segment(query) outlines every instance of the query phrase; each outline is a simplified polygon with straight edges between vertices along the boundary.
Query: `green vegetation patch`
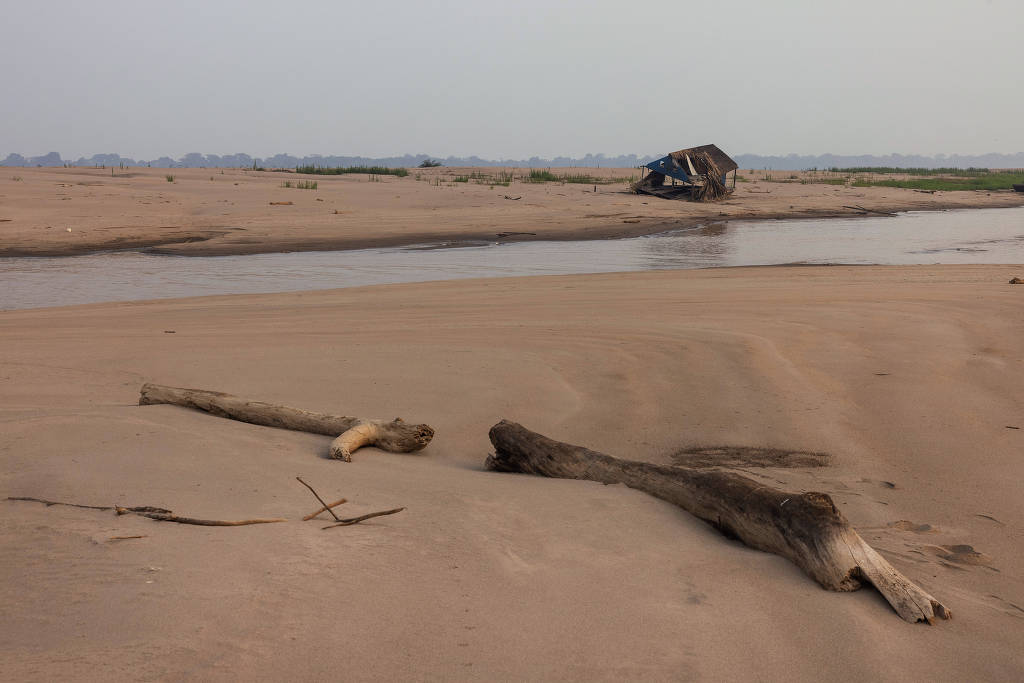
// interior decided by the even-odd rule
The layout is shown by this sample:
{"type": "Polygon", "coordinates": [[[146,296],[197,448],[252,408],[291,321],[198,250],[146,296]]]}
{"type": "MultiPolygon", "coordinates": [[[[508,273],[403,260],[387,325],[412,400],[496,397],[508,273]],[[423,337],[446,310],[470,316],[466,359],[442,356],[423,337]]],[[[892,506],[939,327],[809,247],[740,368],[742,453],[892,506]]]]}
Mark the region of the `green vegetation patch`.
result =
{"type": "Polygon", "coordinates": [[[855,187],[869,187],[876,186],[937,191],[980,190],[996,190],[1011,189],[1011,185],[1024,183],[1024,171],[1018,172],[987,172],[983,175],[968,177],[923,178],[902,180],[892,179],[873,180],[865,179],[858,179],[851,184],[855,187]]]}
{"type": "Polygon", "coordinates": [[[578,173],[571,173],[557,174],[553,173],[549,170],[531,169],[528,176],[523,179],[527,182],[537,183],[546,182],[552,182],[595,185],[602,184],[611,184],[623,182],[631,182],[635,180],[635,175],[628,178],[597,177],[588,174],[578,173]]]}
{"type": "Polygon", "coordinates": [[[409,172],[404,168],[395,168],[379,166],[326,167],[314,166],[297,166],[295,172],[305,174],[330,175],[357,174],[388,175],[400,177],[408,176],[409,172]]]}
{"type": "Polygon", "coordinates": [[[909,168],[887,167],[852,167],[846,168],[830,167],[829,172],[847,173],[899,174],[921,176],[947,176],[972,177],[986,175],[991,173],[990,169],[977,167],[961,168],[946,167],[940,168],[909,168]]]}
{"type": "Polygon", "coordinates": [[[552,173],[548,170],[531,169],[528,176],[524,179],[529,182],[533,182],[537,183],[544,182],[560,182],[560,177],[552,173]]]}
{"type": "Polygon", "coordinates": [[[318,189],[318,182],[316,181],[305,180],[295,181],[295,182],[287,180],[282,183],[282,187],[287,188],[307,189],[314,190],[318,189]]]}

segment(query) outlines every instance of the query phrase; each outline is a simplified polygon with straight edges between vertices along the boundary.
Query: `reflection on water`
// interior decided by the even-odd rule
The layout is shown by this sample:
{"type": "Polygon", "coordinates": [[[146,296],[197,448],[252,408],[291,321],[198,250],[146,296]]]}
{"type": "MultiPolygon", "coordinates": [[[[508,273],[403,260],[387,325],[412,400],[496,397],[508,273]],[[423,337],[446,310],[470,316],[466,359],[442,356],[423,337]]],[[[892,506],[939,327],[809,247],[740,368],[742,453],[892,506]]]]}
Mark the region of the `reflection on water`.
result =
{"type": "Polygon", "coordinates": [[[957,263],[1024,263],[1024,208],[911,213],[895,217],[813,220],[791,220],[715,223],[695,229],[648,237],[602,241],[494,243],[453,248],[407,248],[211,257],[174,257],[125,252],[58,258],[0,258],[0,309],[27,308],[97,302],[238,293],[261,293],[463,278],[582,273],[795,263],[904,264],[957,263]]]}
{"type": "Polygon", "coordinates": [[[717,223],[689,233],[679,239],[653,239],[647,246],[658,268],[757,265],[792,263],[894,264],[969,263],[1024,263],[1024,208],[939,212],[911,212],[892,217],[756,222],[717,223]]]}

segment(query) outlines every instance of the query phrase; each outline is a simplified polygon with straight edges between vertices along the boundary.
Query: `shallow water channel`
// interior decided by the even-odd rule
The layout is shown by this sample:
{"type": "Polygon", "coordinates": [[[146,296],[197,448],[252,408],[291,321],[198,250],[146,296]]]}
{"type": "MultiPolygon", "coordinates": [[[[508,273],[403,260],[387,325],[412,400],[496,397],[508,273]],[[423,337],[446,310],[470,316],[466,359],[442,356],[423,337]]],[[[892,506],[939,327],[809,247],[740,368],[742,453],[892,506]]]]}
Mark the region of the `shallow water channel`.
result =
{"type": "Polygon", "coordinates": [[[281,292],[448,279],[804,263],[885,264],[913,264],[1024,263],[1024,208],[905,213],[895,217],[724,222],[647,237],[596,241],[488,243],[324,252],[305,252],[209,257],[162,256],[136,252],[115,252],[72,257],[0,258],[0,309],[30,308],[100,302],[224,294],[281,292]]]}

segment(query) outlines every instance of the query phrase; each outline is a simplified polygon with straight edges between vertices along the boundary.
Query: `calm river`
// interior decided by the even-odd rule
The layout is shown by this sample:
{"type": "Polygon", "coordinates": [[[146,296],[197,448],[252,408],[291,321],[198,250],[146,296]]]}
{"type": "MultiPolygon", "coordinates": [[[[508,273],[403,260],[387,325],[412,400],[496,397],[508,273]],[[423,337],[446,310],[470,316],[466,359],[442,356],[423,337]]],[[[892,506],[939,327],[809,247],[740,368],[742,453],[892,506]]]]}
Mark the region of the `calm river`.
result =
{"type": "Polygon", "coordinates": [[[0,258],[0,309],[30,308],[100,302],[223,294],[280,292],[447,279],[802,263],[887,264],[913,264],[1024,263],[1024,208],[928,212],[912,212],[893,217],[729,222],[647,237],[598,241],[491,243],[440,247],[427,245],[421,247],[209,257],[182,257],[123,252],[52,258],[0,258]]]}

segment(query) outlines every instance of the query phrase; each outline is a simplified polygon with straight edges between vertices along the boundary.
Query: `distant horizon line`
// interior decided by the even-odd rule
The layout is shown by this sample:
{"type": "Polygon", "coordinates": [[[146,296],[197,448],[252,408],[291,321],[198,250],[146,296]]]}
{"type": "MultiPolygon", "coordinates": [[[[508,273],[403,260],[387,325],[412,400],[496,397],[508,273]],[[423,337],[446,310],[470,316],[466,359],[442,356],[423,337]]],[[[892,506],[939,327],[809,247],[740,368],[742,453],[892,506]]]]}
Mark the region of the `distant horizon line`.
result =
{"type": "MultiPolygon", "coordinates": [[[[0,161],[0,167],[102,167],[113,166],[171,168],[257,168],[262,167],[285,168],[308,165],[335,166],[388,165],[398,167],[414,167],[428,160],[439,161],[443,166],[587,167],[631,167],[643,165],[659,158],[665,154],[654,155],[589,153],[580,157],[563,155],[547,158],[535,156],[517,159],[488,159],[475,155],[441,157],[422,153],[375,157],[356,155],[333,155],[315,154],[299,156],[281,153],[265,157],[253,156],[243,152],[222,155],[191,152],[176,158],[164,156],[148,160],[123,156],[119,153],[101,153],[65,160],[60,153],[53,151],[39,156],[27,156],[12,152],[0,161]]],[[[763,155],[748,153],[734,155],[734,159],[741,168],[770,168],[780,170],[801,170],[811,168],[846,167],[911,167],[934,168],[945,167],[1024,168],[1024,152],[1006,153],[992,152],[981,154],[908,154],[893,152],[886,154],[797,154],[763,155]]]]}

